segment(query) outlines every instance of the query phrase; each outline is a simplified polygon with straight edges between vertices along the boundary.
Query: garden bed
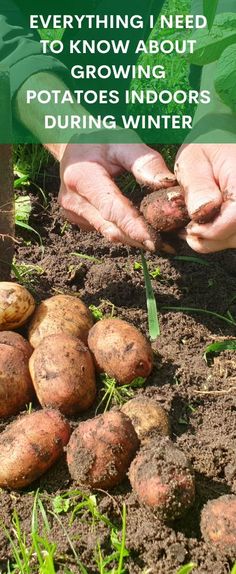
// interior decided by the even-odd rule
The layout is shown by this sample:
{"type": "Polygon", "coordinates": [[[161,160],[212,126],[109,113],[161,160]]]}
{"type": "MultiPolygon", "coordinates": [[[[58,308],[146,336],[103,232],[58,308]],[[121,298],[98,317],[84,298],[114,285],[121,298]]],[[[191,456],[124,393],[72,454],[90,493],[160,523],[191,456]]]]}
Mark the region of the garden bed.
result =
{"type": "MultiPolygon", "coordinates": [[[[155,368],[144,387],[134,390],[135,394],[154,398],[170,412],[173,441],[184,451],[192,463],[196,474],[196,503],[183,518],[169,525],[160,524],[151,510],[140,506],[128,482],[110,492],[96,492],[97,512],[105,516],[121,530],[122,504],[126,504],[127,516],[124,570],[114,570],[131,574],[175,574],[182,565],[192,561],[198,565],[193,572],[204,574],[229,574],[236,557],[228,557],[217,552],[202,540],[199,525],[200,512],[206,501],[228,493],[236,493],[236,436],[235,417],[236,403],[235,352],[225,351],[217,356],[210,356],[207,364],[203,356],[205,348],[212,342],[234,337],[236,325],[229,319],[236,315],[236,305],[232,300],[236,293],[236,255],[234,250],[200,258],[180,241],[176,245],[177,256],[188,257],[180,260],[173,255],[158,254],[146,256],[149,269],[156,277],[151,280],[160,312],[161,336],[152,344],[155,355],[155,368]],[[229,322],[208,313],[167,310],[167,307],[198,308],[228,317],[229,322]],[[196,262],[188,258],[196,256],[196,262]]],[[[65,225],[56,202],[57,179],[53,178],[47,182],[55,188],[55,193],[49,193],[48,206],[42,207],[37,204],[30,222],[42,237],[43,251],[32,235],[27,235],[28,245],[19,238],[15,266],[38,301],[60,292],[78,295],[89,305],[94,305],[106,316],[113,315],[131,322],[148,335],[145,288],[142,271],[140,251],[110,244],[96,233],[84,233],[69,225],[65,225]],[[22,265],[32,265],[31,270],[22,271],[22,265]]],[[[50,527],[49,539],[57,544],[55,563],[58,572],[85,572],[89,573],[111,572],[115,562],[100,570],[96,561],[100,549],[104,558],[115,552],[111,542],[111,528],[104,520],[92,515],[87,505],[71,520],[74,503],[70,493],[75,487],[70,478],[64,461],[60,461],[29,490],[19,493],[1,492],[1,520],[10,532],[13,508],[17,511],[21,526],[21,532],[30,533],[34,491],[39,487],[44,506],[47,510],[50,527]],[[64,500],[70,500],[63,509],[56,506],[64,500]],[[50,513],[51,509],[57,513],[61,524],[50,513]],[[77,562],[71,543],[85,570],[77,562]],[[62,499],[61,495],[67,492],[69,497],[62,499]]],[[[2,529],[0,536],[0,566],[5,573],[8,560],[12,558],[12,547],[2,529]]],[[[98,400],[93,410],[85,414],[82,418],[93,416],[102,395],[100,390],[98,400]]],[[[82,500],[77,493],[77,504],[82,500]]]]}

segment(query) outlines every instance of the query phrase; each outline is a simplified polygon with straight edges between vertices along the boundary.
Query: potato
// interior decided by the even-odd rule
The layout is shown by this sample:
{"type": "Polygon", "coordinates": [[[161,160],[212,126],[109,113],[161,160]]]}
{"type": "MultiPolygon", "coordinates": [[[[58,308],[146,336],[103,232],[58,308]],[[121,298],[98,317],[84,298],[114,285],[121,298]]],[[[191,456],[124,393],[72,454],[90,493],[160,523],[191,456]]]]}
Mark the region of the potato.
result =
{"type": "Polygon", "coordinates": [[[36,310],[29,327],[29,340],[32,346],[36,348],[42,340],[47,336],[60,333],[64,333],[70,335],[80,338],[85,343],[87,343],[88,332],[93,324],[93,319],[89,309],[86,306],[80,299],[69,295],[56,295],[42,302],[36,310]]]}
{"type": "Polygon", "coordinates": [[[7,331],[1,331],[0,334],[0,344],[5,344],[9,346],[11,346],[18,349],[23,353],[26,360],[30,360],[29,359],[33,351],[33,349],[30,344],[24,337],[19,334],[15,332],[7,331]]]}
{"type": "Polygon", "coordinates": [[[70,473],[77,484],[96,488],[108,489],[115,486],[122,482],[126,475],[130,464],[139,446],[139,441],[132,424],[129,418],[122,413],[117,411],[112,411],[80,423],[72,435],[67,448],[67,460],[70,473]]]}
{"type": "Polygon", "coordinates": [[[153,359],[151,346],[142,334],[132,325],[120,319],[105,319],[96,323],[89,332],[88,341],[88,345],[93,355],[96,367],[101,372],[106,372],[110,377],[114,377],[119,384],[128,384],[138,377],[148,377],[152,369],[153,363],[153,359]]]}
{"type": "Polygon", "coordinates": [[[76,338],[65,334],[58,334],[44,338],[37,348],[34,351],[30,359],[29,364],[30,371],[36,393],[40,404],[44,407],[51,407],[59,409],[63,414],[70,415],[74,415],[87,409],[92,405],[95,399],[96,393],[95,371],[91,355],[89,350],[83,342],[76,338]]]}
{"type": "Polygon", "coordinates": [[[130,467],[129,476],[131,484],[140,502],[145,504],[153,509],[156,513],[158,518],[169,521],[173,520],[179,517],[193,504],[195,495],[195,483],[191,467],[184,453],[179,450],[169,439],[163,438],[159,440],[155,438],[142,448],[133,461],[130,467]]]}
{"type": "Polygon", "coordinates": [[[62,455],[64,446],[68,443],[71,431],[68,421],[56,410],[41,410],[33,413],[24,415],[7,427],[0,435],[0,486],[15,489],[20,489],[30,484],[39,477],[52,466],[57,459],[62,455]]]}
{"type": "Polygon", "coordinates": [[[7,417],[15,414],[25,407],[27,403],[31,402],[34,395],[34,391],[29,371],[28,362],[28,357],[18,348],[5,344],[0,344],[0,417],[7,417]]]}
{"type": "Polygon", "coordinates": [[[0,331],[5,330],[11,330],[24,325],[35,309],[35,303],[33,297],[26,288],[16,283],[10,282],[0,282],[0,331]]]}
{"type": "Polygon", "coordinates": [[[166,411],[158,404],[154,400],[140,396],[125,403],[121,409],[131,420],[140,441],[143,444],[149,441],[154,436],[158,434],[162,436],[168,436],[170,432],[169,420],[166,411]]]}
{"type": "Polygon", "coordinates": [[[201,530],[204,538],[211,546],[213,545],[217,547],[222,551],[231,552],[235,555],[236,551],[236,495],[223,495],[217,499],[209,501],[203,508],[201,516],[201,530]]]}
{"type": "Polygon", "coordinates": [[[186,226],[190,219],[185,204],[183,192],[179,186],[175,186],[167,189],[162,189],[145,196],[140,206],[140,211],[148,222],[156,231],[163,232],[170,232],[186,226]]]}

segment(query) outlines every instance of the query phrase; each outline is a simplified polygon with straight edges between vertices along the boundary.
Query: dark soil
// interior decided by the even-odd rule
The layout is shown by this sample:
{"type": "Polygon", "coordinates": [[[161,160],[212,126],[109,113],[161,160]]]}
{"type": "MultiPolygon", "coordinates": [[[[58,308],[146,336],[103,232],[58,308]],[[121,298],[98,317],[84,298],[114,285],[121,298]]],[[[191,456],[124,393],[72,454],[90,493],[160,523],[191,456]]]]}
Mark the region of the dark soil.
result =
{"type": "MultiPolygon", "coordinates": [[[[162,253],[147,256],[150,271],[160,267],[161,276],[152,282],[160,312],[161,336],[153,345],[155,356],[155,367],[144,388],[136,391],[139,396],[154,398],[170,412],[173,442],[183,450],[193,467],[196,477],[196,502],[183,518],[166,525],[159,522],[151,510],[139,504],[127,480],[121,487],[113,489],[111,493],[98,493],[99,511],[120,524],[122,503],[127,504],[127,546],[130,556],[125,560],[128,574],[175,574],[180,566],[190,561],[197,562],[196,574],[228,574],[235,558],[224,554],[202,540],[199,526],[201,509],[206,502],[222,495],[236,493],[236,360],[234,351],[226,351],[206,362],[202,356],[208,343],[236,336],[234,326],[212,315],[167,310],[168,305],[200,308],[223,314],[229,310],[235,317],[236,305],[232,300],[236,293],[236,250],[201,258],[209,265],[177,260],[162,253]]],[[[42,276],[30,275],[28,284],[38,301],[57,293],[79,294],[85,303],[102,307],[104,314],[110,315],[112,308],[115,315],[136,325],[144,334],[148,335],[145,291],[142,272],[134,269],[134,262],[140,262],[140,253],[134,249],[110,244],[96,233],[84,233],[69,225],[65,227],[57,206],[54,190],[46,210],[37,204],[30,223],[42,236],[44,253],[31,235],[24,237],[32,242],[29,246],[19,238],[16,261],[40,265],[44,270],[42,276]],[[74,251],[97,258],[99,262],[74,256],[74,251]]],[[[40,488],[46,507],[50,510],[54,495],[75,488],[64,461],[60,461],[29,490],[19,493],[1,492],[1,518],[9,528],[13,509],[18,511],[23,531],[29,532],[32,509],[32,491],[40,488]]],[[[109,529],[101,522],[94,524],[86,512],[79,515],[70,526],[70,513],[59,515],[81,559],[89,574],[99,572],[94,557],[98,540],[104,555],[109,551],[109,529]]],[[[58,572],[64,572],[64,562],[74,572],[78,572],[78,566],[73,566],[73,556],[66,537],[56,520],[52,518],[51,538],[58,543],[58,572]]],[[[0,566],[4,569],[11,554],[5,535],[0,533],[0,566]]],[[[178,255],[196,255],[181,242],[173,241],[178,255]]],[[[83,419],[93,416],[93,410],[83,415],[83,419]]],[[[56,180],[52,178],[53,187],[56,180]]]]}

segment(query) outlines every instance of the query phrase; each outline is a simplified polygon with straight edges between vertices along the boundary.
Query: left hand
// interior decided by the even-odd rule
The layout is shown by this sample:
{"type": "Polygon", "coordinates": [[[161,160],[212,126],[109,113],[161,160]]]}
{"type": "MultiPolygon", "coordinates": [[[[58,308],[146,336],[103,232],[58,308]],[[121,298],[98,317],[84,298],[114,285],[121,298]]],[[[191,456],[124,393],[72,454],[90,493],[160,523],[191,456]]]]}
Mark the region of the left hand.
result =
{"type": "Polygon", "coordinates": [[[187,208],[192,221],[181,235],[187,242],[192,249],[200,253],[208,253],[236,247],[236,144],[208,144],[194,143],[192,144],[184,144],[179,150],[176,161],[175,172],[179,183],[183,186],[187,208]],[[211,219],[211,213],[214,217],[210,223],[200,224],[196,222],[202,216],[211,219]]]}
{"type": "Polygon", "coordinates": [[[122,193],[114,182],[114,178],[124,170],[130,171],[141,185],[146,185],[150,188],[157,189],[174,185],[175,177],[169,170],[160,154],[141,142],[140,144],[66,144],[60,163],[61,177],[61,186],[59,194],[59,202],[68,220],[78,225],[81,229],[90,230],[96,230],[110,241],[126,244],[153,251],[156,249],[153,237],[140,213],[122,193]]]}

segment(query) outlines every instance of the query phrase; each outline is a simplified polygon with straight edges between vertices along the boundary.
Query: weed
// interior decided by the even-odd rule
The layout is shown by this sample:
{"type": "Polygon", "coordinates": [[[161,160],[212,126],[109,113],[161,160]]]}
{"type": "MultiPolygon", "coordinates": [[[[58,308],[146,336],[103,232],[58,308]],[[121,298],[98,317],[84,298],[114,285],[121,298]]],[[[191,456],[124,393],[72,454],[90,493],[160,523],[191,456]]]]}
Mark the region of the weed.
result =
{"type": "Polygon", "coordinates": [[[110,409],[110,406],[113,405],[122,406],[126,402],[134,397],[135,393],[135,389],[142,388],[145,383],[146,379],[139,377],[135,379],[130,383],[125,385],[119,386],[118,387],[117,382],[114,378],[110,377],[105,373],[104,373],[99,376],[103,385],[102,390],[102,398],[96,410],[96,414],[102,406],[103,413],[110,409]]]}
{"type": "Polygon", "coordinates": [[[209,262],[206,260],[202,258],[194,256],[176,256],[175,255],[174,260],[198,264],[206,266],[209,266],[209,262]]]}
{"type": "Polygon", "coordinates": [[[192,562],[190,563],[185,565],[180,568],[176,573],[177,574],[190,574],[197,566],[197,564],[192,562]]]}
{"type": "Polygon", "coordinates": [[[149,333],[151,341],[155,341],[160,334],[160,328],[157,309],[156,301],[152,287],[149,273],[146,260],[144,255],[142,251],[141,255],[142,259],[142,265],[145,283],[146,292],[146,296],[148,316],[149,333]]]}
{"type": "Polygon", "coordinates": [[[108,300],[101,300],[100,306],[96,306],[92,304],[89,307],[92,313],[95,320],[97,321],[102,319],[105,317],[113,318],[115,310],[115,305],[111,302],[108,300]],[[108,312],[104,313],[104,311],[107,307],[111,309],[109,314],[108,312]]]}
{"type": "Polygon", "coordinates": [[[96,321],[98,321],[104,318],[104,315],[101,309],[101,308],[91,304],[89,307],[90,311],[91,311],[93,316],[96,321]]]}
{"type": "Polygon", "coordinates": [[[31,282],[34,275],[40,276],[44,273],[44,269],[38,265],[28,264],[27,264],[23,262],[18,263],[14,258],[11,268],[12,272],[17,280],[21,282],[22,283],[26,283],[26,285],[29,281],[31,282]]]}
{"type": "Polygon", "coordinates": [[[42,239],[40,234],[30,225],[29,224],[29,220],[32,209],[32,206],[30,196],[26,195],[27,196],[15,196],[15,225],[28,231],[33,233],[37,236],[41,246],[42,248],[42,239]]]}
{"type": "Polygon", "coordinates": [[[78,257],[82,259],[90,260],[91,261],[98,264],[101,264],[102,262],[101,260],[92,256],[86,254],[75,252],[71,252],[70,255],[78,257]]]}
{"type": "Polygon", "coordinates": [[[226,350],[236,350],[236,340],[226,340],[224,341],[216,342],[211,344],[207,346],[204,352],[204,358],[207,363],[208,361],[208,356],[212,354],[218,354],[223,351],[226,350]]]}
{"type": "Polygon", "coordinates": [[[95,555],[96,562],[99,570],[99,574],[124,574],[125,572],[123,567],[124,559],[129,556],[129,552],[126,547],[126,507],[124,503],[123,507],[122,518],[122,532],[121,541],[119,538],[117,528],[114,528],[111,530],[110,539],[112,551],[111,554],[105,557],[102,554],[101,547],[99,543],[97,545],[97,552],[95,555]],[[118,564],[111,569],[106,569],[112,562],[116,562],[118,564]]]}
{"type": "Polygon", "coordinates": [[[182,312],[193,313],[206,314],[226,322],[228,324],[235,327],[236,326],[236,322],[232,316],[230,318],[215,312],[206,309],[200,308],[176,306],[166,306],[162,307],[162,310],[182,312]]]}
{"type": "Polygon", "coordinates": [[[19,517],[15,509],[13,512],[12,521],[12,535],[2,522],[1,525],[3,531],[10,545],[12,553],[12,561],[8,563],[7,574],[32,574],[32,572],[37,572],[40,574],[56,574],[54,563],[54,559],[57,547],[57,545],[49,540],[50,528],[45,509],[37,491],[34,500],[31,521],[31,542],[28,546],[26,535],[22,530],[19,517]],[[42,523],[42,532],[39,532],[39,516],[42,523]]]}

